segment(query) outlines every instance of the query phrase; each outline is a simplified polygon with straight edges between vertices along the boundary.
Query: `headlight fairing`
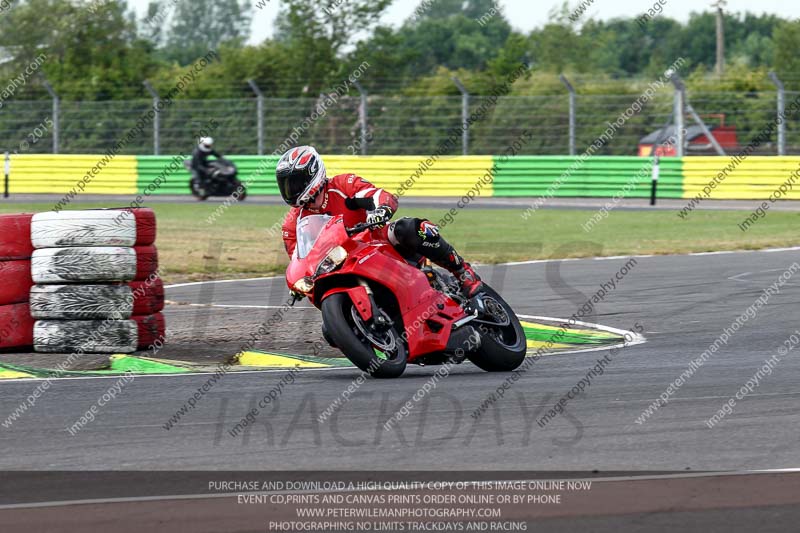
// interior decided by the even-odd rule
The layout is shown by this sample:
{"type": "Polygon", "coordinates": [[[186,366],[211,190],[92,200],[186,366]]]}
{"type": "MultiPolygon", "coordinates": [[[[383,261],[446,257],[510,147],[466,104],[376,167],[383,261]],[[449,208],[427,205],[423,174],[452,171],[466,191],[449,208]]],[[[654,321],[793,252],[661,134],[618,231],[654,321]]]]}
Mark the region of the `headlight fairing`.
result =
{"type": "Polygon", "coordinates": [[[348,255],[347,251],[341,246],[335,246],[319,264],[315,272],[315,277],[329,273],[333,271],[345,261],[348,255]]]}
{"type": "Polygon", "coordinates": [[[298,292],[305,294],[309,293],[313,290],[314,282],[312,278],[308,277],[303,277],[294,284],[293,289],[298,292]]]}

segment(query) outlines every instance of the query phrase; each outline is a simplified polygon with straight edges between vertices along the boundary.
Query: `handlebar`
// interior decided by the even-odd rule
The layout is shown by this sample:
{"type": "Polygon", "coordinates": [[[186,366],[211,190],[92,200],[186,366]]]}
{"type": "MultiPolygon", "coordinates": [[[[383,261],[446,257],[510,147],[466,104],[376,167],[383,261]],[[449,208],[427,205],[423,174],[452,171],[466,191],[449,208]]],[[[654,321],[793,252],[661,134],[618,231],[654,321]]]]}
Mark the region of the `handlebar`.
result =
{"type": "Polygon", "coordinates": [[[371,223],[360,223],[350,228],[346,228],[347,235],[351,237],[356,234],[374,227],[385,225],[389,220],[384,220],[371,223]]]}

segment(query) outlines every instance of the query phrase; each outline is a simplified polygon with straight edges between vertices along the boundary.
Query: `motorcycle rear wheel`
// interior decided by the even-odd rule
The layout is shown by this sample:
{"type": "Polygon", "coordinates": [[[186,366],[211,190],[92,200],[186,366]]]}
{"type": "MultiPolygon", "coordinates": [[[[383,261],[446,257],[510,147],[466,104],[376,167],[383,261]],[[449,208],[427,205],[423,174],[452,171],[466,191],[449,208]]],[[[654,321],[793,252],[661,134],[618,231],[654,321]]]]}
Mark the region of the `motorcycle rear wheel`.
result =
{"type": "Polygon", "coordinates": [[[323,320],[327,334],[347,358],[360,369],[377,378],[395,378],[401,376],[406,367],[408,356],[407,348],[395,324],[384,332],[384,341],[394,343],[394,350],[389,353],[382,352],[375,347],[375,343],[370,341],[362,331],[364,324],[357,324],[356,320],[361,320],[350,299],[345,293],[336,293],[324,299],[321,306],[323,320]],[[385,358],[379,357],[379,353],[383,354],[385,358]]]}
{"type": "Polygon", "coordinates": [[[207,191],[200,182],[199,178],[192,178],[190,181],[190,188],[192,195],[196,197],[199,201],[205,201],[209,196],[207,191]]]}
{"type": "Polygon", "coordinates": [[[493,327],[483,323],[473,325],[481,336],[481,346],[474,351],[469,352],[467,356],[470,361],[483,370],[489,372],[508,372],[516,369],[524,362],[527,351],[527,340],[519,320],[510,305],[495,291],[486,284],[484,290],[485,296],[500,306],[508,319],[508,325],[500,327],[493,327]]]}

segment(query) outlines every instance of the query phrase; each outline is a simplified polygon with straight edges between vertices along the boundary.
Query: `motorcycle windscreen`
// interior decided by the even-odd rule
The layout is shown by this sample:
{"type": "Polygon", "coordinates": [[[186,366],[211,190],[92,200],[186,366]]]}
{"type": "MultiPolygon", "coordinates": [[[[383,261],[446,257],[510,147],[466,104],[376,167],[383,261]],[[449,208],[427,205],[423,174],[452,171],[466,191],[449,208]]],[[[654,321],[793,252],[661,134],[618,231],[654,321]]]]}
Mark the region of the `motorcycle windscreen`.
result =
{"type": "Polygon", "coordinates": [[[298,258],[304,258],[308,256],[322,231],[328,223],[333,217],[326,215],[309,215],[298,220],[296,228],[297,244],[296,250],[298,258]]]}

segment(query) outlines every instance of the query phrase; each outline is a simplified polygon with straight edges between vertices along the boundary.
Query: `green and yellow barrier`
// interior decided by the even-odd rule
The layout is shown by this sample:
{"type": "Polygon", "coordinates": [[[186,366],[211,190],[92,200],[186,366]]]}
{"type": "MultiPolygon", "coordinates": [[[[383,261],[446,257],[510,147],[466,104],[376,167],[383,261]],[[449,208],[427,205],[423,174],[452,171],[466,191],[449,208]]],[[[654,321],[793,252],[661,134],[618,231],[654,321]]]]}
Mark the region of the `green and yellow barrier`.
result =
{"type": "MultiPolygon", "coordinates": [[[[683,198],[694,198],[717,176],[717,185],[711,192],[710,199],[752,199],[765,200],[786,181],[791,180],[792,174],[800,170],[800,157],[762,156],[750,156],[737,163],[736,159],[728,157],[683,157],[683,198]]],[[[796,178],[798,187],[789,189],[782,199],[796,200],[800,199],[800,179],[796,178]]]]}
{"type": "Polygon", "coordinates": [[[137,190],[137,157],[119,155],[113,158],[105,155],[26,155],[11,155],[10,167],[9,192],[13,194],[18,193],[44,193],[67,194],[74,188],[76,192],[91,194],[135,194],[137,190]],[[83,189],[78,186],[78,182],[83,183],[83,189]]]}
{"type": "MultiPolygon", "coordinates": [[[[511,197],[515,196],[528,197],[548,196],[561,197],[610,197],[621,194],[624,188],[626,197],[649,197],[651,180],[651,162],[649,158],[615,156],[593,156],[582,161],[577,157],[551,156],[519,156],[508,158],[495,158],[497,173],[494,182],[494,196],[511,197]]],[[[660,162],[660,175],[657,195],[662,198],[680,198],[682,194],[682,162],[680,158],[662,158],[660,162]]]]}
{"type": "MultiPolygon", "coordinates": [[[[632,156],[596,156],[585,159],[565,156],[453,156],[434,158],[427,156],[333,156],[324,158],[330,174],[352,173],[362,176],[388,191],[406,196],[463,196],[472,188],[481,196],[510,197],[611,197],[617,195],[638,198],[648,197],[650,189],[651,159],[632,156]]],[[[112,158],[102,155],[11,155],[10,193],[68,193],[87,175],[92,175],[78,193],[131,195],[143,193],[150,186],[149,194],[189,194],[189,173],[183,168],[181,156],[117,156],[112,158]]],[[[737,163],[733,157],[683,157],[660,159],[659,198],[693,198],[721,171],[727,173],[710,195],[710,199],[765,199],[800,170],[800,157],[752,156],[737,163]]],[[[240,180],[248,184],[248,193],[254,195],[278,195],[274,177],[278,156],[264,156],[230,156],[239,169],[240,180]]],[[[791,188],[783,199],[800,199],[800,186],[791,188]]]]}

